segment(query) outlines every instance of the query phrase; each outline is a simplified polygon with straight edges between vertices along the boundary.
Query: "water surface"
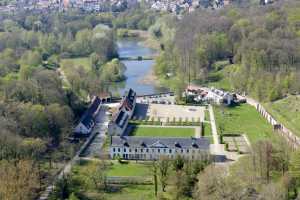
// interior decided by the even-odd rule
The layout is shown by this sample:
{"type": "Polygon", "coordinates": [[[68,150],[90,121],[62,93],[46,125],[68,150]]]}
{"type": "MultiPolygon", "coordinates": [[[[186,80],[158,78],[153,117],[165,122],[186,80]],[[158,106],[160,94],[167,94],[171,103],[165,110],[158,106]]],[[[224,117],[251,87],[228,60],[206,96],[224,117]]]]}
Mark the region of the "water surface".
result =
{"type": "MultiPolygon", "coordinates": [[[[136,91],[138,95],[146,94],[150,94],[169,91],[165,88],[156,86],[153,82],[151,83],[144,83],[140,81],[148,74],[151,73],[152,68],[154,64],[154,60],[130,61],[122,61],[126,67],[125,75],[127,79],[124,81],[116,85],[118,93],[121,95],[123,95],[125,91],[131,88],[136,91]]],[[[120,57],[136,57],[140,56],[145,57],[150,57],[154,55],[156,51],[150,48],[143,46],[139,40],[133,39],[123,39],[118,41],[118,52],[120,57]]]]}

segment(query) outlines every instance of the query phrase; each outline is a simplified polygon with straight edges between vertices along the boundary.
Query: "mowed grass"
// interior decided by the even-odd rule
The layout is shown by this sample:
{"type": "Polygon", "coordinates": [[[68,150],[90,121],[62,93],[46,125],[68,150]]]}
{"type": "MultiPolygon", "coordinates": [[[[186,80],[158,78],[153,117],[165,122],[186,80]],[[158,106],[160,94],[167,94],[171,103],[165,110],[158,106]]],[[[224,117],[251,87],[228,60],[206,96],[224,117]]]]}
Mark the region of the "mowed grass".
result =
{"type": "Polygon", "coordinates": [[[265,104],[266,108],[271,115],[277,120],[288,128],[294,133],[300,136],[300,96],[292,95],[286,98],[270,103],[265,104]]]}
{"type": "Polygon", "coordinates": [[[105,196],[105,199],[114,200],[155,200],[156,198],[154,194],[154,185],[123,185],[117,191],[113,192],[106,192],[104,196],[105,196]]]}
{"type": "Polygon", "coordinates": [[[107,176],[140,176],[144,177],[151,176],[151,165],[149,164],[141,163],[137,162],[137,163],[133,161],[129,162],[122,163],[122,164],[117,161],[113,161],[112,164],[107,171],[107,176]]]}
{"type": "MultiPolygon", "coordinates": [[[[100,161],[90,161],[82,160],[72,167],[72,177],[83,185],[76,185],[77,189],[83,191],[84,195],[90,198],[87,199],[103,199],[100,197],[104,197],[104,199],[115,200],[134,200],[145,199],[154,200],[154,185],[152,184],[147,185],[131,184],[110,185],[111,191],[100,191],[95,188],[93,182],[88,175],[89,174],[89,170],[93,165],[97,165],[100,161]]],[[[106,170],[106,176],[138,176],[143,177],[152,178],[151,166],[150,162],[149,164],[139,162],[137,163],[134,161],[127,164],[121,164],[115,160],[107,162],[108,167],[106,170]]]]}
{"type": "Polygon", "coordinates": [[[220,129],[223,129],[223,133],[233,134],[238,133],[246,134],[252,144],[260,140],[265,139],[269,139],[273,140],[276,136],[276,133],[273,133],[273,129],[271,125],[257,112],[255,108],[247,104],[243,104],[235,107],[225,107],[215,106],[214,111],[216,120],[216,124],[218,129],[218,133],[220,133],[220,129]]]}
{"type": "Polygon", "coordinates": [[[154,137],[188,137],[195,136],[195,128],[189,128],[163,127],[146,127],[136,126],[132,132],[131,135],[137,136],[154,137]]]}

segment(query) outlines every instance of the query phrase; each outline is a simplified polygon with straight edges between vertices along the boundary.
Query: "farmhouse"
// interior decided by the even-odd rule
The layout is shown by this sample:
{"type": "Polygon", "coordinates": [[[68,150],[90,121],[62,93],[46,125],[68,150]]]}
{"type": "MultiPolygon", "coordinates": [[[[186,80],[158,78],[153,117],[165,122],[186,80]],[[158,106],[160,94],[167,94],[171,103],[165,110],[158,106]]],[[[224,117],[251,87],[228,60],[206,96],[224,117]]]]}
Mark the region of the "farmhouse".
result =
{"type": "Polygon", "coordinates": [[[114,115],[112,120],[109,125],[108,129],[110,134],[113,135],[122,135],[124,132],[128,124],[129,118],[130,120],[134,112],[136,104],[136,93],[131,89],[130,88],[128,92],[126,92],[126,93],[122,100],[120,105],[118,108],[118,109],[114,115]]]}
{"type": "Polygon", "coordinates": [[[176,155],[179,155],[187,159],[201,159],[205,156],[209,156],[209,149],[210,143],[208,138],[193,138],[169,137],[171,138],[163,137],[147,137],[125,136],[111,136],[110,153],[111,158],[121,157],[122,159],[129,160],[155,160],[162,156],[172,159],[176,158],[176,155]]]}
{"type": "Polygon", "coordinates": [[[92,130],[95,124],[95,118],[96,116],[99,112],[101,105],[101,99],[100,101],[99,97],[95,96],[92,100],[92,102],[81,118],[77,126],[76,126],[74,131],[75,135],[88,135],[92,130]]]}

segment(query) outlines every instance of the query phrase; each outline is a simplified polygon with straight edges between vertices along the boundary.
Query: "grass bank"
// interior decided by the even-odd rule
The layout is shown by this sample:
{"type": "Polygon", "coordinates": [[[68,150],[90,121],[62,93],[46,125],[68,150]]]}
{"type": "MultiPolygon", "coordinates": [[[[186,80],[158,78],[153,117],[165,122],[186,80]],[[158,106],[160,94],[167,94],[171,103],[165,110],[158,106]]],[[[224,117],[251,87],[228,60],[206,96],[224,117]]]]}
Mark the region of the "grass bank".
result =
{"type": "Polygon", "coordinates": [[[269,139],[273,140],[278,136],[274,133],[271,125],[257,112],[255,108],[247,104],[243,104],[235,107],[226,107],[214,106],[214,111],[216,120],[216,124],[218,129],[218,133],[223,132],[221,133],[228,134],[246,134],[252,144],[260,140],[265,139],[269,139]]]}
{"type": "Polygon", "coordinates": [[[292,95],[289,96],[285,98],[274,102],[266,103],[264,105],[270,114],[277,120],[288,128],[295,134],[299,136],[300,136],[300,96],[292,95]]]}

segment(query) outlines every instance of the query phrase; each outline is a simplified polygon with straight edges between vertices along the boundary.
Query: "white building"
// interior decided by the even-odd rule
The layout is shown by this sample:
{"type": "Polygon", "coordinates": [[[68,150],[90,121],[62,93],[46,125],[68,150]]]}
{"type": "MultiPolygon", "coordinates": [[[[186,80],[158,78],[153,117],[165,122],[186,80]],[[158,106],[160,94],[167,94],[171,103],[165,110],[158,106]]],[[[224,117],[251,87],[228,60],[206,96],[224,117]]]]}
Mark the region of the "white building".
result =
{"type": "Polygon", "coordinates": [[[136,93],[131,89],[129,89],[129,90],[123,98],[119,107],[112,120],[109,125],[109,134],[112,135],[122,135],[127,127],[128,123],[132,116],[134,112],[136,104],[136,93]]]}
{"type": "Polygon", "coordinates": [[[180,138],[172,137],[168,138],[148,137],[124,136],[111,136],[110,157],[113,159],[117,157],[127,160],[156,160],[162,157],[167,157],[173,160],[178,154],[186,159],[190,159],[194,160],[207,158],[210,155],[209,150],[210,144],[209,139],[204,137],[200,138],[180,138]]]}

